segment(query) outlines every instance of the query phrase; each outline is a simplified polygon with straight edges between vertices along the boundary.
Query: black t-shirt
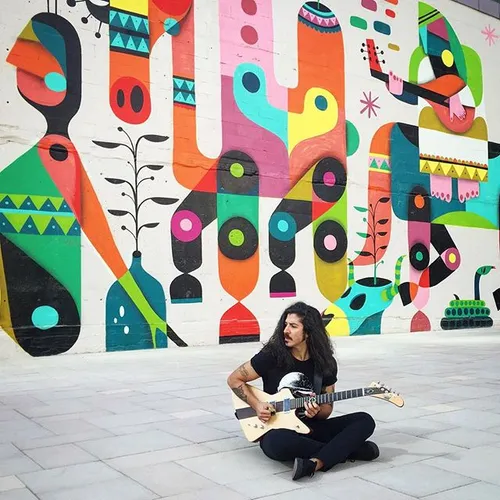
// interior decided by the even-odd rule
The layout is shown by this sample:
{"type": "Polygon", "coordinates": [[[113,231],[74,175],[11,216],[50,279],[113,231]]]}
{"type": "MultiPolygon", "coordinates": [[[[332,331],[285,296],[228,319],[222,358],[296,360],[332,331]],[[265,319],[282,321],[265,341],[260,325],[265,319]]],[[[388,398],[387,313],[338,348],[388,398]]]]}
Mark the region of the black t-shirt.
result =
{"type": "MultiPolygon", "coordinates": [[[[263,380],[263,391],[269,394],[274,394],[284,387],[290,387],[290,385],[297,389],[299,387],[313,391],[314,379],[314,364],[312,359],[301,361],[294,358],[294,365],[292,369],[283,368],[277,366],[277,361],[272,353],[262,350],[251,358],[250,363],[254,369],[263,380]]],[[[323,374],[322,387],[335,384],[337,380],[337,366],[334,360],[334,372],[330,374],[323,374]]]]}

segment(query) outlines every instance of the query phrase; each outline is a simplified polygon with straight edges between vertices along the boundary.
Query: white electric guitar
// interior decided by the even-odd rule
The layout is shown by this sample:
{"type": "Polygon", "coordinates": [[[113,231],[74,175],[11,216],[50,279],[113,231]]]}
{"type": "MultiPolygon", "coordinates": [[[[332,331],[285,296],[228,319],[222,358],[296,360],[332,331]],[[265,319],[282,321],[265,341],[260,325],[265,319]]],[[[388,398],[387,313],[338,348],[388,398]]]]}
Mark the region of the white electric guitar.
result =
{"type": "Polygon", "coordinates": [[[307,435],[312,430],[302,421],[305,402],[315,402],[319,404],[331,403],[348,399],[368,396],[389,402],[400,408],[404,406],[404,400],[400,395],[387,388],[381,383],[373,382],[367,387],[332,393],[327,393],[313,396],[313,386],[303,373],[289,373],[282,381],[277,394],[271,395],[249,384],[247,386],[255,397],[260,401],[270,403],[277,412],[265,423],[259,420],[254,409],[233,393],[233,404],[236,417],[239,421],[245,437],[252,442],[258,441],[263,435],[273,429],[288,429],[307,435]]]}

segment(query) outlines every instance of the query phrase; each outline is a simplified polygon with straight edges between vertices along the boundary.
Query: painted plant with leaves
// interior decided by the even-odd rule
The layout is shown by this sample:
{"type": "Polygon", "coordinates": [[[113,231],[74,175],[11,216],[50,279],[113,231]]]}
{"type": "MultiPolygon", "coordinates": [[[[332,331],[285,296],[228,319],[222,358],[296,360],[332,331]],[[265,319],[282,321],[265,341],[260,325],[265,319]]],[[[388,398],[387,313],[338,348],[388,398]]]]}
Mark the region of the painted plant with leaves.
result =
{"type": "Polygon", "coordinates": [[[146,202],[150,201],[159,205],[170,205],[175,203],[179,200],[175,198],[159,197],[140,198],[140,187],[144,182],[156,180],[154,175],[147,175],[151,172],[159,171],[163,169],[165,165],[151,164],[146,164],[139,167],[138,156],[139,143],[143,140],[155,143],[166,142],[169,138],[166,136],[149,134],[140,136],[134,144],[130,136],[122,127],[118,127],[119,131],[124,133],[128,137],[129,144],[124,143],[97,141],[92,141],[98,146],[109,149],[115,149],[120,147],[124,147],[130,150],[132,161],[126,161],[132,171],[132,180],[113,177],[105,177],[106,181],[112,184],[117,185],[127,186],[126,190],[121,193],[122,197],[128,197],[132,202],[131,210],[115,209],[109,209],[108,211],[112,216],[123,217],[130,216],[133,222],[133,229],[131,230],[125,224],[121,226],[122,230],[127,231],[133,236],[135,243],[135,251],[139,252],[139,240],[142,229],[155,229],[159,224],[159,222],[148,222],[140,225],[140,215],[141,209],[146,202]]]}
{"type": "Polygon", "coordinates": [[[357,206],[353,207],[359,212],[365,214],[363,218],[363,222],[367,223],[368,231],[367,233],[361,232],[357,232],[358,235],[366,240],[370,240],[372,245],[366,245],[364,250],[354,252],[358,255],[364,257],[369,258],[373,265],[373,279],[375,286],[377,283],[377,269],[379,265],[384,263],[383,259],[379,262],[377,257],[379,252],[385,250],[388,245],[378,245],[379,238],[387,236],[388,232],[383,227],[390,221],[386,218],[379,219],[377,216],[377,209],[380,204],[385,204],[389,203],[390,199],[389,197],[381,197],[376,203],[374,207],[371,202],[368,208],[357,206]]]}
{"type": "Polygon", "coordinates": [[[142,315],[138,306],[125,294],[121,282],[117,281],[110,287],[106,300],[106,347],[108,351],[130,350],[168,347],[168,337],[179,346],[187,345],[169,326],[166,320],[166,297],[161,283],[143,268],[140,246],[140,237],[143,230],[153,229],[159,226],[159,221],[143,221],[141,217],[141,209],[148,202],[164,206],[171,205],[177,202],[177,198],[155,196],[147,197],[142,194],[145,182],[156,180],[154,173],[163,169],[164,165],[146,163],[140,166],[139,159],[139,146],[144,142],[155,143],[163,143],[170,139],[166,136],[151,134],[142,135],[134,142],[130,136],[122,127],[118,127],[118,131],[124,134],[127,140],[122,142],[93,141],[97,146],[107,149],[126,148],[130,154],[130,159],[126,161],[130,174],[122,177],[105,177],[106,181],[113,185],[123,187],[122,196],[130,201],[128,209],[118,208],[107,209],[112,216],[123,218],[129,218],[132,225],[127,222],[120,227],[134,238],[134,250],[132,254],[132,261],[129,272],[156,313],[166,324],[167,335],[163,334],[162,329],[150,325],[142,315]]]}

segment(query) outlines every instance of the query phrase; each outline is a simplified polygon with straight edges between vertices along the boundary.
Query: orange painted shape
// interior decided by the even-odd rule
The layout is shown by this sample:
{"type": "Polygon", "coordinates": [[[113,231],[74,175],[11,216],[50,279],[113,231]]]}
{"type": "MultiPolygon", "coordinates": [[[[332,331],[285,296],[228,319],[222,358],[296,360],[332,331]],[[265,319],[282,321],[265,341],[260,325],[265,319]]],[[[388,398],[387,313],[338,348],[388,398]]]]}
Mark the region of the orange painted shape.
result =
{"type": "Polygon", "coordinates": [[[81,187],[80,182],[81,162],[73,144],[68,138],[58,135],[47,135],[41,139],[38,145],[38,150],[42,163],[49,174],[52,180],[78,220],[81,220],[81,187]]]}
{"type": "Polygon", "coordinates": [[[400,0],[385,0],[389,3],[394,5],[398,5],[399,1],[400,0]]]}
{"type": "Polygon", "coordinates": [[[240,301],[247,297],[254,289],[257,283],[259,275],[259,247],[253,256],[245,260],[235,260],[229,259],[222,254],[219,249],[218,253],[219,275],[222,286],[227,293],[237,300],[240,301]]]}
{"type": "Polygon", "coordinates": [[[81,217],[79,220],[82,229],[93,246],[116,277],[120,278],[127,272],[127,268],[119,252],[111,233],[108,222],[102,208],[99,200],[87,174],[80,162],[81,176],[81,194],[82,208],[81,217]]]}
{"type": "Polygon", "coordinates": [[[21,39],[17,39],[10,52],[7,57],[6,61],[19,69],[43,79],[48,73],[57,73],[64,76],[64,73],[56,58],[38,42],[21,39]]]}
{"type": "Polygon", "coordinates": [[[238,302],[224,313],[220,321],[220,325],[219,336],[222,338],[244,336],[253,335],[257,337],[260,335],[260,327],[256,318],[244,305],[238,302]]]}
{"type": "Polygon", "coordinates": [[[460,92],[466,85],[465,83],[459,76],[451,74],[447,74],[433,80],[429,82],[420,84],[420,87],[439,93],[448,97],[450,97],[460,92]]]}

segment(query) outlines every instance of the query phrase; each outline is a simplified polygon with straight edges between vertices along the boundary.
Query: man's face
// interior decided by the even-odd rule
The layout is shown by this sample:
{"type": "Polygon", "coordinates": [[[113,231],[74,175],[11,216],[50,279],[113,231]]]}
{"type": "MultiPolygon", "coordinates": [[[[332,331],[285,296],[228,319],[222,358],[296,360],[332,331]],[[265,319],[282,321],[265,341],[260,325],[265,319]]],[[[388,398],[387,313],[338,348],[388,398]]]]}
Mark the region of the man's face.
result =
{"type": "Polygon", "coordinates": [[[300,344],[305,341],[305,337],[303,325],[301,319],[295,314],[289,314],[285,320],[284,337],[286,346],[290,348],[296,347],[300,344]]]}

